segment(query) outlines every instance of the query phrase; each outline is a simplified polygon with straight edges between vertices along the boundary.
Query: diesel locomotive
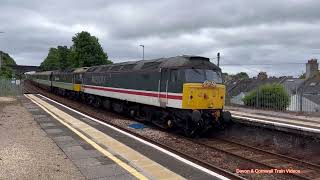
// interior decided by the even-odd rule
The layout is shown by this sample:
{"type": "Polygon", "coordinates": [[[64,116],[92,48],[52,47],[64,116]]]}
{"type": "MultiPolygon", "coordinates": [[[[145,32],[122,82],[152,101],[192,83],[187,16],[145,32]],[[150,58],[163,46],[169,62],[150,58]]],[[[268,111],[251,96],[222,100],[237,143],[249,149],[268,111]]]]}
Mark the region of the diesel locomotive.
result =
{"type": "Polygon", "coordinates": [[[225,99],[225,87],[222,83],[222,78],[221,69],[217,66],[209,61],[209,58],[197,56],[183,56],[164,58],[149,60],[144,60],[89,67],[78,68],[76,69],[39,72],[27,76],[35,85],[45,88],[55,93],[68,97],[79,99],[97,108],[102,106],[108,110],[114,111],[118,113],[124,113],[139,121],[149,121],[163,128],[178,128],[184,131],[187,136],[193,136],[197,134],[205,132],[212,127],[219,127],[230,120],[231,116],[229,112],[223,111],[225,99]]]}

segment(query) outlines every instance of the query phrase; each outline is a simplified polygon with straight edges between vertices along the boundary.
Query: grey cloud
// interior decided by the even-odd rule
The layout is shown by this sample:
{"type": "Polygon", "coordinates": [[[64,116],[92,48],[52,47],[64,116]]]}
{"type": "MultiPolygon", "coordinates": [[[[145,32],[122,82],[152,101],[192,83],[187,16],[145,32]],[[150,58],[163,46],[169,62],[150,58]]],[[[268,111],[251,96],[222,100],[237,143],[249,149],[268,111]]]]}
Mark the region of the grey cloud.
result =
{"type": "MultiPolygon", "coordinates": [[[[209,0],[198,1],[186,0],[170,0],[156,1],[144,0],[130,1],[126,0],[114,1],[109,0],[79,1],[74,0],[59,2],[51,0],[47,1],[35,0],[24,1],[12,0],[2,0],[0,8],[0,31],[7,32],[0,35],[0,48],[9,53],[21,64],[29,64],[38,65],[46,56],[49,48],[59,45],[72,45],[71,37],[79,31],[86,30],[98,37],[103,47],[108,53],[110,58],[117,62],[127,60],[135,60],[141,58],[141,49],[138,44],[146,44],[146,58],[152,58],[172,56],[183,54],[193,54],[202,55],[214,58],[219,50],[222,54],[222,63],[235,64],[239,63],[292,62],[302,62],[312,57],[319,57],[320,51],[320,41],[317,37],[320,29],[320,1],[312,0],[286,0],[280,1],[272,0],[264,1],[246,0],[215,1],[209,0]]],[[[304,65],[291,65],[286,67],[250,66],[240,68],[229,66],[224,67],[226,71],[233,72],[242,70],[254,75],[257,71],[264,70],[276,75],[297,75],[304,69],[304,65]],[[299,69],[299,71],[291,72],[290,68],[299,69]]]]}

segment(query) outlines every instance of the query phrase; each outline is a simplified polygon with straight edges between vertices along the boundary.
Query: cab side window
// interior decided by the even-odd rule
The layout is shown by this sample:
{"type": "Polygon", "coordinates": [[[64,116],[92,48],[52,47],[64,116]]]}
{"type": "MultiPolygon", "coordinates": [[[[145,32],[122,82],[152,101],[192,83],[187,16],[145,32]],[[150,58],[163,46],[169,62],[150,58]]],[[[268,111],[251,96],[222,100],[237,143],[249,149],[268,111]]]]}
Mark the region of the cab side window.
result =
{"type": "Polygon", "coordinates": [[[182,71],[177,69],[176,71],[175,69],[170,71],[169,88],[169,92],[181,93],[182,91],[183,81],[182,77],[183,77],[181,73],[182,73],[182,71]]]}
{"type": "Polygon", "coordinates": [[[172,70],[170,74],[170,82],[175,83],[178,81],[178,71],[176,70],[172,70]]]}

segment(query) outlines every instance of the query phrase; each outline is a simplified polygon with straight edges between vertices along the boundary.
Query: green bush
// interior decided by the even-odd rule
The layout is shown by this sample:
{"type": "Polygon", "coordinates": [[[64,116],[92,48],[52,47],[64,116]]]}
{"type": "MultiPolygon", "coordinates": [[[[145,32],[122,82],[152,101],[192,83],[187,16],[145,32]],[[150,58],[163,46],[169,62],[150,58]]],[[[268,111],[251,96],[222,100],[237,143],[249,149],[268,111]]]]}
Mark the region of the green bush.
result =
{"type": "Polygon", "coordinates": [[[247,106],[255,107],[260,108],[266,108],[278,110],[284,110],[289,106],[290,98],[288,94],[282,85],[276,84],[266,84],[268,85],[263,85],[261,86],[257,89],[252,91],[246,95],[243,99],[244,104],[247,106]]]}
{"type": "Polygon", "coordinates": [[[4,79],[2,78],[7,79],[11,79],[13,76],[13,72],[11,68],[5,67],[1,67],[0,70],[0,79],[4,79]]]}

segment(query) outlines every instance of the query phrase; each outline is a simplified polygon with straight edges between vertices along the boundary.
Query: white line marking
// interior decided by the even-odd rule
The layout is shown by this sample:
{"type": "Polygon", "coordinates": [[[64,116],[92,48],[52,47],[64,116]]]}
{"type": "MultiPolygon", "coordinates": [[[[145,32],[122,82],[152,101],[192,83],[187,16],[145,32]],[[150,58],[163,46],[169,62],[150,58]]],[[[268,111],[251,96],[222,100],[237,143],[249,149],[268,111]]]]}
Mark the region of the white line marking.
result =
{"type": "Polygon", "coordinates": [[[300,130],[304,131],[303,130],[316,133],[320,133],[320,129],[316,129],[312,128],[299,126],[283,123],[270,121],[266,120],[262,120],[254,118],[242,116],[237,115],[233,115],[231,116],[237,118],[251,121],[258,122],[265,124],[269,124],[276,125],[281,127],[285,127],[295,129],[300,130]]]}
{"type": "Polygon", "coordinates": [[[223,180],[229,180],[228,178],[214,172],[210,170],[192,162],[186,159],[158,146],[142,139],[124,131],[115,127],[104,122],[102,122],[92,117],[82,113],[78,111],[64,105],[51,99],[44,96],[40,94],[37,94],[40,96],[63,107],[68,109],[94,121],[110,128],[138,141],[156,149],[178,160],[193,167],[211,175],[223,180]]]}

